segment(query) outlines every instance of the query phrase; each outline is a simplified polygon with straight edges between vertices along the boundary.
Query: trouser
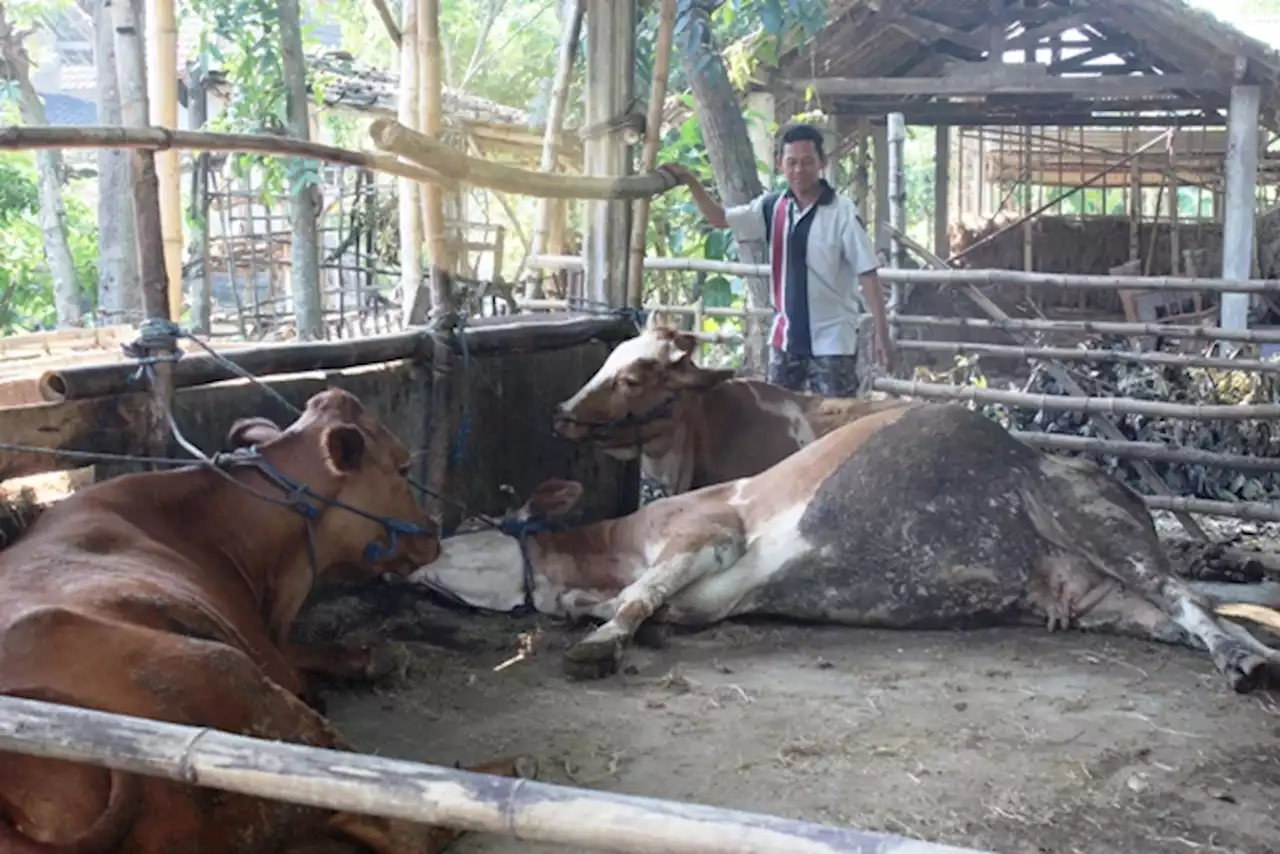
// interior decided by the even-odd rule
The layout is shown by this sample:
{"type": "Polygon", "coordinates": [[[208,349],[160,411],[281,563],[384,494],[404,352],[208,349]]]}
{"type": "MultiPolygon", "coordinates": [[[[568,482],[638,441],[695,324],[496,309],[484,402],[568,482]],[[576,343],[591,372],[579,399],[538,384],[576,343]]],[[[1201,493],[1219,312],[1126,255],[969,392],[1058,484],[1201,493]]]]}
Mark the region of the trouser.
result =
{"type": "Polygon", "coordinates": [[[771,348],[767,377],[769,382],[797,392],[808,391],[826,397],[857,397],[867,373],[859,363],[858,354],[807,357],[797,356],[775,348],[771,348]]]}

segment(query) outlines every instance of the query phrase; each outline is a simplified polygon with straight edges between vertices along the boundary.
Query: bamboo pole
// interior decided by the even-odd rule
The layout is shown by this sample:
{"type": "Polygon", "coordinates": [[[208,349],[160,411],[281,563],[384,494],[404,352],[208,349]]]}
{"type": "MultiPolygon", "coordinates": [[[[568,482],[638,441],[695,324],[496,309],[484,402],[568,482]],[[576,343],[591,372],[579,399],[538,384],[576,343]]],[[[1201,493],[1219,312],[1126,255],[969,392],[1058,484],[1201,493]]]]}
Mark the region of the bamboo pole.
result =
{"type": "Polygon", "coordinates": [[[68,761],[93,764],[200,786],[325,809],[408,820],[417,823],[512,836],[522,840],[629,854],[903,854],[976,854],[980,852],[889,835],[720,808],[559,785],[239,735],[227,732],[14,697],[0,697],[0,749],[68,761]]]}
{"type": "Polygon", "coordinates": [[[1231,371],[1235,370],[1269,374],[1280,374],[1280,361],[1216,358],[1170,353],[1060,347],[1031,347],[969,342],[904,340],[898,342],[900,349],[959,355],[976,355],[1007,359],[1070,362],[1084,362],[1094,364],[1136,364],[1207,368],[1231,371]]]}
{"type": "Polygon", "coordinates": [[[468,156],[441,143],[427,138],[401,123],[381,117],[370,124],[369,135],[377,148],[400,155],[414,163],[437,171],[451,179],[472,186],[543,198],[594,200],[627,200],[662,194],[679,186],[674,178],[659,170],[640,175],[594,178],[543,173],[489,162],[468,156]]]}
{"type": "MultiPolygon", "coordinates": [[[[174,0],[146,0],[146,11],[148,66],[147,76],[150,119],[151,125],[174,129],[178,127],[177,56],[177,32],[174,0]]],[[[155,153],[159,187],[159,198],[168,284],[170,320],[179,321],[183,311],[183,287],[182,264],[184,240],[178,151],[172,149],[155,153]]]]}
{"type": "MultiPolygon", "coordinates": [[[[399,180],[397,188],[398,193],[400,281],[403,305],[406,320],[417,303],[422,286],[423,194],[425,188],[406,180],[399,180]]],[[[418,47],[419,34],[417,0],[402,0],[398,110],[398,120],[411,128],[419,124],[420,57],[418,47]]],[[[411,165],[398,158],[394,158],[398,164],[411,165]]]]}
{"type": "MultiPolygon", "coordinates": [[[[169,296],[159,195],[159,183],[153,151],[135,148],[132,160],[133,187],[144,314],[149,321],[170,321],[172,315],[169,296]]],[[[146,81],[145,52],[138,13],[140,4],[126,0],[106,0],[111,6],[112,21],[114,26],[122,121],[125,126],[145,127],[149,112],[146,81]]],[[[171,363],[161,361],[152,365],[154,376],[146,429],[146,449],[151,456],[163,456],[167,450],[170,436],[165,414],[172,402],[171,363]]],[[[158,348],[147,355],[163,357],[173,352],[168,348],[158,348]]]]}
{"type": "MultiPolygon", "coordinates": [[[[554,172],[560,155],[560,142],[562,138],[566,103],[572,79],[573,68],[579,47],[586,8],[586,0],[566,0],[571,6],[561,34],[557,64],[547,116],[539,170],[549,174],[554,172]]],[[[550,199],[540,199],[535,227],[528,253],[530,258],[546,251],[553,213],[561,206],[550,199]]],[[[535,276],[530,283],[529,297],[540,296],[539,280],[535,276]]]]}
{"type": "Polygon", "coordinates": [[[973,318],[912,315],[900,315],[890,319],[891,324],[918,327],[948,327],[1003,330],[1010,331],[1018,330],[1105,335],[1158,335],[1162,337],[1236,341],[1258,343],[1280,343],[1280,331],[1256,330],[1225,330],[1217,327],[1177,325],[1154,323],[1025,319],[994,320],[973,318]]]}
{"type": "Polygon", "coordinates": [[[1258,502],[1231,502],[1175,496],[1142,496],[1148,508],[1178,512],[1224,516],[1251,520],[1276,522],[1280,520],[1280,510],[1271,505],[1258,502]]]}
{"type": "Polygon", "coordinates": [[[1242,471],[1280,472],[1280,459],[1221,453],[1204,450],[1171,446],[1161,442],[1117,441],[1071,435],[1045,433],[1036,431],[1009,431],[1012,435],[1025,443],[1038,448],[1114,456],[1127,459],[1140,459],[1204,465],[1242,471]]]}
{"type": "Polygon", "coordinates": [[[417,183],[453,187],[455,181],[429,168],[400,162],[395,156],[350,150],[328,145],[262,134],[219,133],[173,130],[144,125],[128,127],[65,126],[53,127],[0,127],[0,151],[51,148],[76,149],[119,148],[154,152],[172,149],[206,151],[258,153],[279,156],[304,157],[376,170],[401,177],[417,183]]]}
{"type": "Polygon", "coordinates": [[[917,381],[906,381],[881,377],[873,380],[873,389],[903,396],[940,398],[982,403],[999,403],[1019,408],[1092,413],[1137,414],[1160,418],[1233,421],[1255,419],[1280,418],[1280,404],[1234,405],[1171,404],[1127,398],[1109,398],[1068,395],[1035,394],[967,386],[961,387],[917,381]]]}
{"type": "Polygon", "coordinates": [[[1033,288],[1056,287],[1101,290],[1119,290],[1124,289],[1150,291],[1162,290],[1215,292],[1220,293],[1280,293],[1280,279],[1251,279],[1233,280],[1225,279],[1128,275],[1105,276],[1045,273],[1028,273],[1019,271],[987,269],[942,270],[932,269],[881,270],[881,279],[913,284],[986,286],[1001,285],[1033,288]]]}
{"type": "MultiPolygon", "coordinates": [[[[424,137],[437,142],[442,129],[442,73],[439,22],[439,0],[417,0],[419,7],[418,27],[419,35],[421,90],[419,94],[420,100],[421,132],[424,137]]],[[[444,289],[448,280],[445,274],[453,272],[453,262],[445,231],[444,195],[438,186],[427,185],[424,189],[424,222],[425,236],[430,252],[432,310],[449,311],[451,306],[450,296],[444,289]]]]}
{"type": "MultiPolygon", "coordinates": [[[[677,0],[660,0],[658,26],[651,76],[651,87],[646,124],[646,133],[639,169],[641,173],[652,171],[655,167],[662,134],[663,107],[665,102],[669,73],[672,43],[676,18],[677,0]]],[[[630,262],[627,273],[626,305],[639,309],[643,299],[643,273],[651,199],[644,196],[634,202],[632,229],[630,240],[630,262]]]]}

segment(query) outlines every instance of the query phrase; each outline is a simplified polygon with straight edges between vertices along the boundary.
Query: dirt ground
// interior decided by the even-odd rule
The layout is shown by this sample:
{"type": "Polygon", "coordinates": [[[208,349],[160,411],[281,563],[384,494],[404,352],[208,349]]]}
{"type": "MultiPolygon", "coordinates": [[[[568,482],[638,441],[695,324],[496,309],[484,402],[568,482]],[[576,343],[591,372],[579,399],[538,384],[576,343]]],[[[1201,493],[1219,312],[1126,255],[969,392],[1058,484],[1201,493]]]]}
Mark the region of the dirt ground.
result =
{"type": "MultiPolygon", "coordinates": [[[[402,584],[383,584],[320,602],[310,612],[302,635],[317,638],[389,636],[407,643],[416,656],[406,680],[395,685],[326,690],[331,719],[368,752],[446,765],[522,753],[537,758],[545,781],[729,807],[893,833],[1007,854],[1175,854],[1179,852],[1263,852],[1280,850],[1280,693],[1233,694],[1203,652],[1102,636],[1021,629],[915,633],[732,622],[703,632],[672,634],[662,649],[632,647],[623,674],[598,682],[568,682],[560,672],[560,654],[580,633],[543,616],[520,619],[447,610],[402,584]],[[495,669],[523,649],[530,655],[502,670],[495,669]]],[[[458,854],[573,851],[484,835],[470,835],[454,846],[458,854]]]]}

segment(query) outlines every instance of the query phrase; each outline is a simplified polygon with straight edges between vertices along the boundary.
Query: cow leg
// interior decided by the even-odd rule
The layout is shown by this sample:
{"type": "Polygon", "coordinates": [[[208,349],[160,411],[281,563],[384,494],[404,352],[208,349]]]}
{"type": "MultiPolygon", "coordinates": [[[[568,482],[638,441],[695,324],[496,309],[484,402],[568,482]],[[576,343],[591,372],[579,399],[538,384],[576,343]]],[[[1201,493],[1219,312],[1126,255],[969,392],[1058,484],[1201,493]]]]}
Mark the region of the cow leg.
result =
{"type": "Polygon", "coordinates": [[[709,535],[673,538],[651,568],[614,598],[612,605],[598,605],[596,611],[612,606],[613,616],[566,652],[565,663],[566,674],[573,679],[603,678],[617,671],[625,645],[648,618],[672,596],[702,577],[728,570],[745,553],[746,545],[740,526],[716,525],[709,535]]]}

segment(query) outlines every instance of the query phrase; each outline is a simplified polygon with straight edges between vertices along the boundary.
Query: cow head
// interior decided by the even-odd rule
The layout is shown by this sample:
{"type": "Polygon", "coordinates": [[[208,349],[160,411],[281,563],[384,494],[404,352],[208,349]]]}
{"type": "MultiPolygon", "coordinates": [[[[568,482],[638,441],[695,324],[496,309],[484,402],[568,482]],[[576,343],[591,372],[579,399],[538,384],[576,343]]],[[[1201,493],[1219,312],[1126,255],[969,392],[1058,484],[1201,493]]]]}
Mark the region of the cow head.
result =
{"type": "Polygon", "coordinates": [[[533,601],[538,612],[553,613],[557,610],[558,594],[542,571],[543,553],[537,545],[522,546],[517,532],[521,526],[560,518],[573,509],[583,493],[582,485],[575,481],[553,478],[542,481],[522,507],[504,516],[505,532],[489,528],[445,538],[438,559],[413,573],[411,580],[470,607],[508,613],[526,604],[525,559],[529,559],[533,582],[533,601]]]}
{"type": "MultiPolygon", "coordinates": [[[[319,496],[311,501],[321,512],[315,524],[317,546],[321,550],[322,570],[332,565],[361,566],[372,572],[409,572],[439,555],[438,522],[416,501],[407,478],[411,459],[408,449],[349,392],[332,387],[311,397],[299,418],[284,431],[266,418],[240,419],[228,431],[227,444],[234,448],[256,446],[259,457],[275,470],[319,496]],[[413,526],[393,533],[387,525],[413,526]]],[[[254,486],[269,493],[279,492],[279,486],[254,486]]]]}
{"type": "Polygon", "coordinates": [[[703,391],[733,377],[735,371],[702,368],[693,362],[692,355],[698,342],[696,335],[651,324],[638,336],[623,342],[614,349],[594,376],[570,398],[558,406],[554,415],[553,427],[559,435],[572,441],[592,440],[608,453],[623,459],[634,456],[636,447],[663,437],[673,429],[677,412],[677,399],[685,392],[703,391]]]}

